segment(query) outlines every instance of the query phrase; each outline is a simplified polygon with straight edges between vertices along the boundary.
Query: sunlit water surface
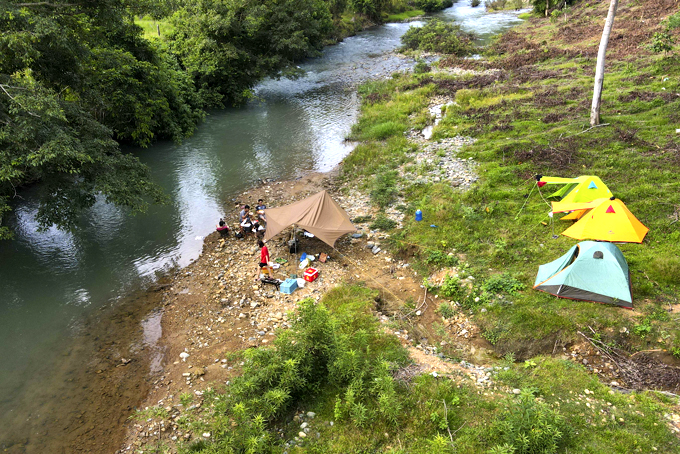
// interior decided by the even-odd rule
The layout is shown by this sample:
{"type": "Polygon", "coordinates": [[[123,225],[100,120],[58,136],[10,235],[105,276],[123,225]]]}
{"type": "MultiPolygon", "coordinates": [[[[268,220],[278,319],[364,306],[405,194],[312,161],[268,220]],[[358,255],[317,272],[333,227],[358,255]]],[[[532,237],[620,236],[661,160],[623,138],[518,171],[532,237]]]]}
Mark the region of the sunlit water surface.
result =
{"type": "MultiPolygon", "coordinates": [[[[120,209],[100,201],[84,215],[78,232],[69,233],[53,229],[37,233],[35,218],[37,207],[30,190],[25,193],[10,222],[17,239],[0,243],[0,448],[21,445],[26,452],[46,452],[51,438],[63,435],[49,431],[52,421],[70,414],[81,403],[61,400],[60,385],[91,358],[74,358],[75,342],[83,342],[83,320],[96,309],[113,305],[125,295],[154,281],[158,274],[175,265],[184,266],[199,255],[203,237],[212,231],[230,199],[260,178],[291,179],[311,171],[332,170],[352,149],[344,140],[359,112],[356,83],[409,69],[414,63],[390,53],[399,45],[399,37],[414,23],[379,26],[326,49],[321,57],[300,64],[301,78],[270,80],[258,86],[255,99],[246,106],[211,113],[193,136],[181,144],[161,143],[145,150],[130,150],[151,168],[154,178],[172,198],[169,205],[152,207],[146,215],[132,216],[120,209]]],[[[460,24],[486,38],[519,22],[516,12],[485,14],[483,7],[471,8],[468,0],[463,0],[437,16],[460,24]]],[[[153,314],[144,328],[145,341],[159,337],[159,316],[153,314]]],[[[159,364],[153,363],[150,368],[157,371],[159,364]]]]}

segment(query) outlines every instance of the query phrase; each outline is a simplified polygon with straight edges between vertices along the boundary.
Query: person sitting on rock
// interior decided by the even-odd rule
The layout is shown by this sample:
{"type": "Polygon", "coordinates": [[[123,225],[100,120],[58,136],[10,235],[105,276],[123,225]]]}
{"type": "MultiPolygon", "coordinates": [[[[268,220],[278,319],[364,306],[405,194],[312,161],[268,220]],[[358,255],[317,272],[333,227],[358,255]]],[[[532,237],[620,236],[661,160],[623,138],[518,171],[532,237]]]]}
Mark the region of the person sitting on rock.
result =
{"type": "Polygon", "coordinates": [[[255,208],[257,212],[261,219],[265,219],[265,214],[266,206],[264,203],[263,199],[258,199],[257,205],[255,208]]]}
{"type": "Polygon", "coordinates": [[[246,212],[244,216],[241,219],[240,226],[240,230],[244,235],[253,232],[253,223],[248,212],[246,212]]]}
{"type": "Polygon", "coordinates": [[[249,209],[250,209],[249,205],[245,205],[239,214],[239,223],[242,223],[245,217],[248,216],[249,216],[249,209]]]}
{"type": "Polygon", "coordinates": [[[218,231],[222,237],[226,236],[229,232],[230,231],[229,227],[223,219],[224,218],[220,218],[219,222],[216,226],[216,231],[218,231]]]}
{"type": "Polygon", "coordinates": [[[260,239],[264,238],[264,236],[266,229],[266,223],[264,217],[265,216],[260,215],[259,216],[255,216],[255,220],[253,222],[253,231],[256,235],[256,237],[260,239]]]}

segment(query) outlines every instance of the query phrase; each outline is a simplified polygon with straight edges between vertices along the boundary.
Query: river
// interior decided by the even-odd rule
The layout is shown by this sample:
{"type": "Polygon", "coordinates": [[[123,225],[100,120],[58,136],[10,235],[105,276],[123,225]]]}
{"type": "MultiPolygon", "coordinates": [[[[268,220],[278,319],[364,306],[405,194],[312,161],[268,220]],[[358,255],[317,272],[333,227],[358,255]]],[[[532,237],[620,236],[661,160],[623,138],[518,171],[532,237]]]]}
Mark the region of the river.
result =
{"type": "MultiPolygon", "coordinates": [[[[389,24],[370,29],[324,50],[322,56],[300,64],[302,76],[294,80],[268,80],[256,87],[256,98],[246,106],[211,113],[193,136],[180,144],[160,143],[148,149],[130,150],[151,168],[153,177],[171,197],[169,205],[152,207],[145,215],[131,216],[124,211],[100,201],[82,217],[78,231],[70,233],[53,229],[37,233],[35,218],[37,207],[29,189],[9,220],[17,239],[0,243],[0,446],[2,450],[32,453],[69,452],[67,428],[74,426],[83,398],[68,391],[69,384],[92,364],[96,333],[89,332],[98,313],[107,314],[132,294],[147,287],[173,266],[184,266],[200,254],[203,236],[211,232],[233,197],[259,179],[292,179],[312,171],[332,170],[352,149],[344,140],[360,110],[355,84],[368,79],[386,77],[393,72],[407,70],[414,62],[391,54],[410,24],[389,24]]],[[[464,29],[479,34],[484,40],[520,22],[516,12],[485,13],[483,7],[471,8],[468,0],[462,0],[435,16],[461,24],[464,29]]]]}

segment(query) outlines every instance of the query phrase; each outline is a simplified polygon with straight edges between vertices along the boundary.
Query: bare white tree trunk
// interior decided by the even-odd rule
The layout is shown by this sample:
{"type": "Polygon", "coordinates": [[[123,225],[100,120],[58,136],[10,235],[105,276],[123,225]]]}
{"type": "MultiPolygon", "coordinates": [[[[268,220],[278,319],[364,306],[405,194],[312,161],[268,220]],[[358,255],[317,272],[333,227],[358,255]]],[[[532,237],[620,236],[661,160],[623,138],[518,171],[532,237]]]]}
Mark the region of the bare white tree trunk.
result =
{"type": "Polygon", "coordinates": [[[618,0],[610,0],[610,5],[602,36],[599,48],[596,67],[595,79],[590,118],[590,125],[593,126],[600,124],[600,115],[601,97],[603,84],[605,63],[605,55],[618,4],[618,0]]]}

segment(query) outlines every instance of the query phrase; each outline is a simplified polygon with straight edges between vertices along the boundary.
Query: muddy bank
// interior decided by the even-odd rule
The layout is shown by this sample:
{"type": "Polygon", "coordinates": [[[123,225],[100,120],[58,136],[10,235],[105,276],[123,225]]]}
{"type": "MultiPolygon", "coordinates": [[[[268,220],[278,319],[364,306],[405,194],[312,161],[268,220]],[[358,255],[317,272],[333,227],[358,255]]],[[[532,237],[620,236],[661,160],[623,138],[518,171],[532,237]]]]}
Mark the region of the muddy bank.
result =
{"type": "MultiPolygon", "coordinates": [[[[118,447],[124,434],[126,421],[149,391],[149,362],[152,357],[150,349],[144,342],[143,321],[149,312],[159,305],[165,278],[150,288],[141,289],[123,300],[105,307],[88,317],[79,328],[77,338],[61,353],[60,366],[49,379],[50,385],[31,398],[40,403],[39,412],[17,409],[13,416],[17,429],[7,428],[9,433],[29,433],[36,434],[31,439],[11,438],[0,440],[0,447],[4,453],[112,453],[118,447]],[[79,358],[89,358],[84,364],[79,358]],[[52,403],[59,400],[63,405],[52,403]]],[[[26,408],[36,408],[34,404],[26,408]]]]}

